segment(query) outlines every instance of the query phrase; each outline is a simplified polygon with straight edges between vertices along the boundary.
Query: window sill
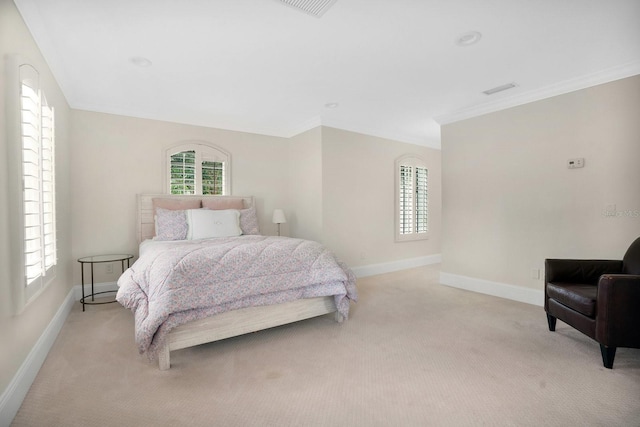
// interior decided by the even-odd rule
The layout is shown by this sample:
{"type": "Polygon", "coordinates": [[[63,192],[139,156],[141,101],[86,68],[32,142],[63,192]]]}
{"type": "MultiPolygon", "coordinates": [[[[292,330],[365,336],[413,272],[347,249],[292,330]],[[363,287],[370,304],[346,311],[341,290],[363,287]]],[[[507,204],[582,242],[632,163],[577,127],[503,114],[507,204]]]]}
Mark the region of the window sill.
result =
{"type": "Polygon", "coordinates": [[[421,234],[401,235],[396,235],[395,240],[398,243],[409,242],[427,240],[430,238],[429,233],[419,233],[421,234]]]}

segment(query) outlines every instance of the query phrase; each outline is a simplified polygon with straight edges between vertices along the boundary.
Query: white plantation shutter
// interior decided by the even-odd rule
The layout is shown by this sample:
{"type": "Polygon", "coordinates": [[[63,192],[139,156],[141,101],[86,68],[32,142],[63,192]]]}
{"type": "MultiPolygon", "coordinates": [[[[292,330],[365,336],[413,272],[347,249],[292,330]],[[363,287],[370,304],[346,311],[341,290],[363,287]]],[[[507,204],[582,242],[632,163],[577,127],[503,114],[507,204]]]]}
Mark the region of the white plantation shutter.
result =
{"type": "Polygon", "coordinates": [[[222,195],[224,190],[224,163],[222,162],[208,161],[206,160],[201,163],[202,169],[202,195],[222,195]]]}
{"type": "Polygon", "coordinates": [[[413,167],[405,165],[400,165],[400,186],[399,190],[400,196],[400,200],[399,207],[400,211],[399,230],[400,234],[407,234],[412,232],[413,222],[413,212],[414,214],[413,205],[413,167]]]}
{"type": "Polygon", "coordinates": [[[55,229],[55,146],[54,111],[47,104],[38,87],[37,72],[30,66],[22,66],[20,93],[22,157],[23,207],[25,280],[27,286],[37,283],[41,284],[43,279],[57,262],[55,229]]]}
{"type": "Polygon", "coordinates": [[[428,170],[423,167],[416,167],[415,178],[415,213],[416,217],[415,224],[415,233],[426,233],[428,230],[428,203],[427,194],[428,170]]]}
{"type": "Polygon", "coordinates": [[[57,264],[56,236],[55,197],[55,117],[53,108],[47,105],[46,100],[43,95],[42,118],[41,122],[42,136],[42,199],[44,250],[44,264],[46,270],[57,264]]]}
{"type": "Polygon", "coordinates": [[[170,182],[171,194],[195,194],[196,184],[196,174],[195,151],[191,150],[177,153],[170,156],[170,182]]]}
{"type": "Polygon", "coordinates": [[[400,241],[425,238],[428,231],[428,170],[420,159],[413,157],[406,156],[396,161],[397,180],[396,197],[397,204],[396,239],[400,241]]]}

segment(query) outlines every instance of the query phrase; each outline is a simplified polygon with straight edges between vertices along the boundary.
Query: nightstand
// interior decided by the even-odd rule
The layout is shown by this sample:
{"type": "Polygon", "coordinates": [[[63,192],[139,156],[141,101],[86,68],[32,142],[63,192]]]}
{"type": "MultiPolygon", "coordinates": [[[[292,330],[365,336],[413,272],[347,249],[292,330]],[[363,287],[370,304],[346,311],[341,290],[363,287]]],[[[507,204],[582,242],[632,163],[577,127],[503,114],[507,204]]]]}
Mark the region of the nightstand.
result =
{"type": "Polygon", "coordinates": [[[82,304],[83,313],[85,310],[85,305],[106,304],[115,302],[115,299],[111,301],[95,302],[95,296],[101,294],[112,293],[117,291],[113,291],[94,292],[94,264],[121,261],[122,271],[124,274],[125,268],[125,260],[127,265],[127,269],[130,265],[130,260],[134,256],[130,254],[113,254],[111,255],[98,255],[79,258],[78,261],[81,265],[81,281],[82,297],[80,301],[82,304]],[[91,293],[85,296],[84,287],[85,287],[84,276],[84,268],[85,264],[90,264],[91,276],[91,293]],[[91,302],[86,302],[85,299],[91,296],[91,302]]]}

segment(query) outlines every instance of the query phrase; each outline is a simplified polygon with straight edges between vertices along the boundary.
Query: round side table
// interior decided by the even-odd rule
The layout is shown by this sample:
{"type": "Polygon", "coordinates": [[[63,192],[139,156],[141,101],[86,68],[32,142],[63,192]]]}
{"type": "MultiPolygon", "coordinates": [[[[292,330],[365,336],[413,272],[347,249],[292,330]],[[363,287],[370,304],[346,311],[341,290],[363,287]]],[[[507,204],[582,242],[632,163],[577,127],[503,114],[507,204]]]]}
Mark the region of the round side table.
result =
{"type": "Polygon", "coordinates": [[[85,305],[89,305],[104,304],[116,302],[115,300],[102,302],[95,302],[95,296],[101,294],[112,293],[117,291],[94,292],[94,264],[101,263],[116,262],[121,261],[122,271],[124,274],[125,268],[125,260],[127,265],[127,269],[130,265],[130,260],[134,256],[130,254],[112,254],[110,255],[98,255],[79,258],[78,261],[81,265],[81,282],[82,296],[81,300],[83,313],[85,310],[85,305]],[[84,289],[85,285],[84,276],[84,265],[89,263],[91,272],[91,294],[85,295],[84,289]],[[84,301],[87,297],[91,297],[91,302],[84,301]]]}

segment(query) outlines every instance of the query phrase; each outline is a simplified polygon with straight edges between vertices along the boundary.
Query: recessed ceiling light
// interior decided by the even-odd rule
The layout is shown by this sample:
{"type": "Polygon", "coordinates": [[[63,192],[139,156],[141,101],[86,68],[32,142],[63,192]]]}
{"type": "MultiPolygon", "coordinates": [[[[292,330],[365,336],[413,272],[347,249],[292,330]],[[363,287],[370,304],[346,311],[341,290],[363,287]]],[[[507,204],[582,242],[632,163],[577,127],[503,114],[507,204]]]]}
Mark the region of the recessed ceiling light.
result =
{"type": "Polygon", "coordinates": [[[152,63],[149,59],[142,57],[132,57],[130,60],[134,65],[145,68],[149,67],[153,64],[152,63]]]}
{"type": "Polygon", "coordinates": [[[478,42],[482,37],[482,33],[475,31],[472,31],[465,33],[458,37],[455,41],[456,45],[463,47],[469,46],[474,44],[478,42]]]}
{"type": "Polygon", "coordinates": [[[338,103],[332,102],[333,103],[328,103],[324,105],[324,107],[330,109],[334,109],[338,107],[339,105],[338,103]]]}

